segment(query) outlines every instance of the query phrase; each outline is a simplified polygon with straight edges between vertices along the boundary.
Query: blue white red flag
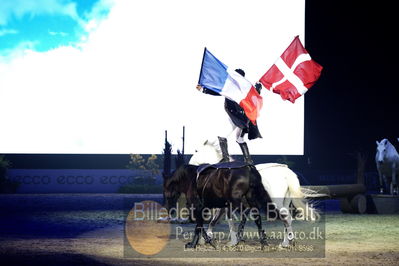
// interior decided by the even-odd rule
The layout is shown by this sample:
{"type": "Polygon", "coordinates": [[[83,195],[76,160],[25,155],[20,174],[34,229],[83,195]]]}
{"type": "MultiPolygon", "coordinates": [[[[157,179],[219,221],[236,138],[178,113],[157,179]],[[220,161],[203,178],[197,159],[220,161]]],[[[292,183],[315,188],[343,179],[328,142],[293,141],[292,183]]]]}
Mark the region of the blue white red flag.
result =
{"type": "Polygon", "coordinates": [[[199,80],[199,84],[203,87],[218,93],[223,96],[238,103],[243,109],[247,117],[255,124],[263,104],[263,99],[251,83],[241,75],[234,70],[228,67],[219,60],[205,48],[199,80]]]}

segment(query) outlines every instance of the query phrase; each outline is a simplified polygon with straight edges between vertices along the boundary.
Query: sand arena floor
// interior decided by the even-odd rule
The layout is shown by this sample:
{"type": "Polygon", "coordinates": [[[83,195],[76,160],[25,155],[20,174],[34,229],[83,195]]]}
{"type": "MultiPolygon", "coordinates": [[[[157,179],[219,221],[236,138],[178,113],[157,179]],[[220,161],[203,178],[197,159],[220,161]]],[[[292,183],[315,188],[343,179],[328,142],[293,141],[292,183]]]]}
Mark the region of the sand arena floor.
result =
{"type": "MultiPolygon", "coordinates": [[[[229,253],[222,254],[222,258],[202,254],[200,258],[195,258],[201,251],[188,252],[186,257],[172,257],[154,258],[150,256],[134,257],[126,256],[126,240],[125,235],[126,211],[120,209],[120,197],[128,197],[124,195],[86,195],[65,195],[49,196],[40,195],[12,196],[0,196],[0,206],[2,210],[0,217],[0,264],[6,265],[137,265],[280,265],[335,265],[339,264],[356,265],[397,265],[399,257],[399,215],[354,215],[326,212],[325,217],[325,256],[317,258],[290,258],[290,252],[285,252],[283,256],[275,251],[265,251],[265,257],[251,257],[248,252],[242,251],[238,257],[229,253]]],[[[176,238],[176,231],[174,227],[170,234],[169,249],[181,249],[188,240],[181,238],[176,238]]],[[[195,229],[193,224],[183,225],[184,230],[189,231],[195,229]]],[[[246,241],[245,245],[254,246],[260,245],[255,241],[246,241]]],[[[202,245],[205,250],[211,250],[210,246],[202,245]]],[[[272,247],[279,243],[270,241],[272,247]]],[[[271,229],[264,223],[267,230],[271,229]]],[[[222,228],[227,226],[222,224],[222,228]]]]}

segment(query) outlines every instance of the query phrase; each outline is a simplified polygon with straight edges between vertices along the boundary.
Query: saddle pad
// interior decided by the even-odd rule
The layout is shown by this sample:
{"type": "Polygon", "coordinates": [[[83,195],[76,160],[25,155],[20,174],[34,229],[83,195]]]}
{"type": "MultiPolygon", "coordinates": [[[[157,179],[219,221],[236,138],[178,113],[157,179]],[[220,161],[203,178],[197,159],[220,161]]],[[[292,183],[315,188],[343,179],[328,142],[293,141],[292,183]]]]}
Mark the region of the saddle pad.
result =
{"type": "Polygon", "coordinates": [[[198,175],[206,169],[210,168],[219,169],[232,169],[241,168],[249,165],[248,163],[239,161],[234,161],[230,162],[223,162],[215,164],[203,164],[198,167],[197,171],[197,175],[198,175]]]}
{"type": "Polygon", "coordinates": [[[269,168],[274,167],[287,167],[289,166],[285,164],[273,163],[262,163],[264,164],[259,164],[255,165],[255,166],[258,171],[269,168]]]}

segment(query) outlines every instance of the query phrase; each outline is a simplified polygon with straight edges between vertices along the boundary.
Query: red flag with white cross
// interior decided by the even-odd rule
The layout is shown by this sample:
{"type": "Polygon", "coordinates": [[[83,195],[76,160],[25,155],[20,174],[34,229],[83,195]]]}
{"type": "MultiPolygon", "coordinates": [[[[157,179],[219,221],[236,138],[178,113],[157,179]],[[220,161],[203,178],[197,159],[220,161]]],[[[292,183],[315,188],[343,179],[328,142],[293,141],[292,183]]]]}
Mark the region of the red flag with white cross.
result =
{"type": "Polygon", "coordinates": [[[261,82],[263,86],[275,93],[280,94],[283,100],[288,100],[294,103],[296,99],[307,92],[309,88],[313,86],[320,76],[323,67],[313,60],[312,59],[307,51],[302,44],[298,36],[296,36],[289,46],[271,67],[262,77],[259,81],[261,82]]]}

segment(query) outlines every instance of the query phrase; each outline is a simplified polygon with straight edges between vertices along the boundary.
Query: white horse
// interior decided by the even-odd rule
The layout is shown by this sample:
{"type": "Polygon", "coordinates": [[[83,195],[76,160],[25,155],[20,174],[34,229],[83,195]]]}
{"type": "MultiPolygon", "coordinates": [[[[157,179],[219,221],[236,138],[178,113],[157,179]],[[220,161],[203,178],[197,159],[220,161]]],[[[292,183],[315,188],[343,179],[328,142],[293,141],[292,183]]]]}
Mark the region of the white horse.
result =
{"type": "MultiPolygon", "coordinates": [[[[294,239],[294,234],[292,228],[292,217],[289,211],[288,212],[291,202],[298,212],[302,220],[316,221],[319,217],[319,212],[309,204],[308,198],[311,197],[325,196],[308,189],[301,188],[299,180],[296,174],[286,165],[274,163],[264,163],[255,166],[262,178],[262,183],[279,213],[284,224],[285,230],[284,238],[281,244],[282,247],[287,247],[293,243],[294,239]]],[[[198,165],[206,163],[212,164],[217,163],[222,159],[222,155],[218,148],[212,143],[205,142],[204,145],[197,150],[190,159],[189,164],[198,165]]],[[[231,240],[230,244],[236,244],[238,239],[235,233],[236,231],[232,226],[231,220],[229,221],[231,240]]],[[[212,237],[212,224],[211,222],[206,234],[212,237]]]]}
{"type": "Polygon", "coordinates": [[[383,179],[391,194],[398,194],[397,178],[399,170],[399,155],[395,148],[386,138],[380,141],[380,142],[376,141],[377,147],[375,159],[377,169],[379,176],[380,189],[380,193],[384,193],[383,179]]]}

